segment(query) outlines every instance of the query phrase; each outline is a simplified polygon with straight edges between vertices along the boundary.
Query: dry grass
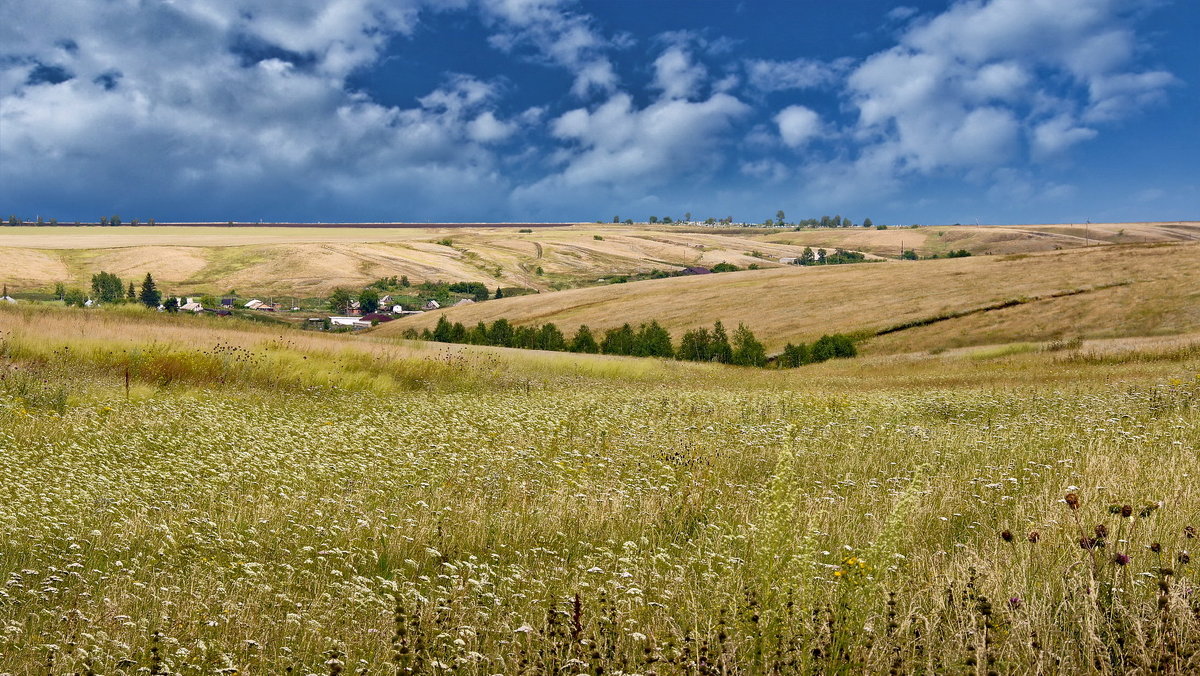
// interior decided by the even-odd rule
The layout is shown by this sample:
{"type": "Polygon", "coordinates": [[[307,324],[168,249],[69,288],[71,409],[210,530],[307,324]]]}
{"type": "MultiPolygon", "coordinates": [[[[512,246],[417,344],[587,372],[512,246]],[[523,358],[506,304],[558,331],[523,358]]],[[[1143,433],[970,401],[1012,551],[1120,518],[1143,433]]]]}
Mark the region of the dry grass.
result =
{"type": "Polygon", "coordinates": [[[568,331],[583,323],[598,329],[655,319],[675,333],[719,319],[732,326],[742,321],[773,349],[789,341],[810,341],[825,333],[873,332],[892,326],[1023,298],[1035,298],[1068,291],[1122,285],[969,316],[892,334],[868,345],[873,351],[904,352],[977,344],[1049,339],[1069,335],[1117,337],[1182,332],[1200,328],[1200,244],[1099,247],[1029,255],[1018,258],[984,257],[807,268],[792,267],[640,282],[507,299],[440,311],[394,322],[374,330],[377,335],[398,335],[408,327],[430,327],[442,316],[467,324],[504,318],[519,324],[553,322],[568,331]]]}
{"type": "Polygon", "coordinates": [[[901,249],[914,250],[923,257],[963,249],[978,255],[1018,254],[1079,247],[1087,245],[1184,241],[1200,240],[1200,224],[1192,222],[1150,222],[1141,223],[1092,224],[1086,228],[1083,224],[1043,225],[927,226],[918,228],[890,227],[886,230],[854,229],[836,230],[811,230],[775,234],[765,238],[771,241],[799,246],[826,247],[834,246],[890,257],[898,257],[901,249]]]}
{"type": "MultiPolygon", "coordinates": [[[[797,256],[804,246],[853,249],[895,257],[901,244],[925,255],[963,248],[976,253],[1023,253],[1081,246],[1085,240],[1070,226],[1003,226],[870,230],[860,229],[789,232],[748,228],[721,230],[675,226],[626,226],[581,224],[572,227],[536,229],[531,233],[492,228],[369,229],[171,227],[0,227],[0,252],[6,263],[2,279],[15,289],[49,289],[56,282],[85,285],[90,275],[102,269],[131,277],[150,272],[180,293],[223,293],[231,289],[256,294],[321,295],[338,285],[357,287],[384,276],[408,275],[414,282],[433,279],[472,281],[545,290],[594,282],[598,278],[722,262],[774,268],[779,258],[797,256]],[[447,237],[452,247],[436,244],[447,237]]],[[[1092,242],[1173,241],[1197,237],[1198,227],[1186,224],[1093,225],[1092,242]]]]}
{"type": "Polygon", "coordinates": [[[1087,341],[1055,351],[1003,347],[863,358],[782,371],[480,348],[403,344],[360,336],[312,335],[123,309],[94,311],[0,306],[0,547],[0,674],[532,674],[1007,673],[1195,673],[1200,667],[1200,585],[1195,562],[1181,563],[1200,517],[1193,462],[1200,445],[1200,336],[1087,341]],[[1111,531],[1102,548],[1081,549],[1099,526],[1111,531]]]}

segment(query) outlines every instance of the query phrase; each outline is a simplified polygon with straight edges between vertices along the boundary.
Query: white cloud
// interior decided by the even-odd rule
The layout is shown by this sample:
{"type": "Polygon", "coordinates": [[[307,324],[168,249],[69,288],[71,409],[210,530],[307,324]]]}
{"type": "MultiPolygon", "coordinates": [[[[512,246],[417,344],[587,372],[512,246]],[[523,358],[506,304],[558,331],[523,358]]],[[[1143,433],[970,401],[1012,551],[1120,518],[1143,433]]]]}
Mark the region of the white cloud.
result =
{"type": "Polygon", "coordinates": [[[653,86],[663,92],[665,98],[691,98],[698,95],[700,86],[707,77],[707,70],[702,64],[694,63],[689,53],[683,47],[673,46],[665,50],[654,62],[655,74],[653,86]]]}
{"type": "Polygon", "coordinates": [[[789,61],[747,60],[745,66],[749,84],[756,89],[766,92],[771,92],[798,89],[818,88],[834,83],[850,63],[845,60],[830,63],[807,59],[797,59],[789,61]]]}
{"type": "Polygon", "coordinates": [[[1033,129],[1033,135],[1032,139],[1034,156],[1041,158],[1054,156],[1076,144],[1094,138],[1098,132],[1090,128],[1078,126],[1072,116],[1067,114],[1062,114],[1038,124],[1033,129]]]}
{"type": "Polygon", "coordinates": [[[803,146],[820,133],[821,123],[819,115],[810,109],[803,106],[793,105],[784,109],[774,117],[779,130],[780,135],[785,144],[793,148],[799,148],[803,146]]]}
{"type": "Polygon", "coordinates": [[[847,78],[847,94],[860,113],[852,135],[861,144],[858,160],[840,168],[853,174],[857,167],[875,183],[887,165],[897,179],[911,173],[931,174],[947,169],[974,171],[1005,164],[1026,152],[1036,158],[1049,158],[1097,135],[1100,131],[1079,121],[1092,124],[1126,115],[1162,96],[1175,78],[1162,71],[1138,72],[1133,65],[1135,38],[1124,11],[1136,5],[1132,0],[961,0],[939,15],[912,23],[900,36],[898,45],[863,60],[847,78]]]}
{"type": "Polygon", "coordinates": [[[1098,75],[1089,82],[1090,105],[1084,115],[1088,121],[1099,122],[1115,120],[1130,114],[1138,109],[1162,100],[1168,87],[1179,84],[1178,78],[1164,71],[1151,71],[1139,73],[1121,73],[1098,75]]]}
{"type": "Polygon", "coordinates": [[[107,194],[114,200],[126,199],[128,185],[139,185],[140,201],[170,205],[173,196],[205,191],[215,204],[260,203],[270,188],[311,199],[370,187],[390,176],[394,195],[432,190],[443,182],[489,195],[504,183],[492,170],[497,160],[485,146],[512,136],[517,125],[496,116],[496,85],[465,76],[455,76],[408,108],[381,105],[347,87],[346,76],[355,68],[377,59],[388,37],[412,30],[416,3],[338,0],[334,2],[250,3],[194,2],[183,5],[42,4],[19,0],[5,10],[23,27],[20,40],[3,40],[0,53],[12,63],[42,62],[60,65],[75,77],[57,84],[26,85],[28,65],[0,66],[5,87],[0,93],[0,182],[17,194],[34,194],[57,185],[56,204],[107,194]],[[13,159],[37,156],[40,161],[15,172],[13,159]],[[78,47],[68,53],[52,45],[70,35],[78,47]]]}
{"type": "Polygon", "coordinates": [[[570,146],[558,155],[561,170],[535,183],[517,189],[513,196],[519,204],[567,203],[582,196],[610,195],[615,199],[627,199],[654,187],[670,184],[681,176],[710,174],[723,163],[719,150],[723,135],[735,121],[749,112],[749,107],[729,94],[718,93],[703,101],[664,98],[643,108],[636,108],[629,94],[619,93],[593,109],[579,108],[566,113],[551,122],[552,134],[570,146]]]}
{"type": "Polygon", "coordinates": [[[915,15],[920,11],[917,8],[909,6],[898,6],[888,11],[886,15],[888,19],[895,21],[903,21],[915,15]]]}
{"type": "Polygon", "coordinates": [[[566,7],[572,3],[568,0],[480,0],[481,5],[497,31],[490,39],[491,45],[506,51],[512,51],[521,46],[532,46],[543,60],[571,71],[575,77],[571,92],[580,98],[594,91],[613,92],[619,83],[614,67],[605,53],[606,49],[623,47],[629,43],[628,36],[618,36],[609,41],[593,27],[590,17],[572,12],[566,7]]]}
{"type": "Polygon", "coordinates": [[[489,143],[502,141],[510,137],[516,130],[516,125],[509,122],[503,122],[497,119],[492,111],[485,111],[468,123],[466,127],[467,135],[470,139],[480,143],[489,143]]]}
{"type": "Polygon", "coordinates": [[[741,163],[740,169],[743,174],[752,178],[768,183],[779,183],[790,177],[791,173],[787,166],[776,160],[768,158],[741,163]]]}

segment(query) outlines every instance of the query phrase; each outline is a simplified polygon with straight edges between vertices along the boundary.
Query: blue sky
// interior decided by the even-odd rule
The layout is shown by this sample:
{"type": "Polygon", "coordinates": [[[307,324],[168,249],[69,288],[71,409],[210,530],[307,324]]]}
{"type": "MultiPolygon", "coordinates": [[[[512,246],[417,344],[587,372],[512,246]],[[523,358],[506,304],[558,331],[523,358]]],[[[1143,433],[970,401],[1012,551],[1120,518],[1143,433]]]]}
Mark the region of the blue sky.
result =
{"type": "Polygon", "coordinates": [[[792,220],[829,213],[893,223],[1053,222],[1200,219],[1200,3],[1182,0],[966,0],[960,2],[644,0],[102,0],[8,0],[0,10],[0,213],[93,221],[104,215],[163,220],[589,220],[686,214],[760,221],[782,208],[792,220]]]}

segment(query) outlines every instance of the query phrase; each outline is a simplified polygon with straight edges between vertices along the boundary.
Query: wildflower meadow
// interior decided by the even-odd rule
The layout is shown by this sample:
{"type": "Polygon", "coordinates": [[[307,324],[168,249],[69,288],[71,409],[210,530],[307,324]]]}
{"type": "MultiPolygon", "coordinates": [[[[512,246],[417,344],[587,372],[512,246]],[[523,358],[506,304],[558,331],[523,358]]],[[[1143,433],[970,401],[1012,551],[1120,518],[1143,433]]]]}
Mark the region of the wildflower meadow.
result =
{"type": "Polygon", "coordinates": [[[0,674],[472,674],[1195,673],[1200,670],[1199,490],[1200,360],[1194,350],[1143,351],[1128,359],[1088,352],[1034,351],[984,358],[945,354],[905,363],[869,357],[782,371],[586,355],[552,357],[493,348],[440,348],[318,335],[297,343],[258,327],[207,329],[126,317],[40,320],[5,311],[0,320],[0,674]]]}

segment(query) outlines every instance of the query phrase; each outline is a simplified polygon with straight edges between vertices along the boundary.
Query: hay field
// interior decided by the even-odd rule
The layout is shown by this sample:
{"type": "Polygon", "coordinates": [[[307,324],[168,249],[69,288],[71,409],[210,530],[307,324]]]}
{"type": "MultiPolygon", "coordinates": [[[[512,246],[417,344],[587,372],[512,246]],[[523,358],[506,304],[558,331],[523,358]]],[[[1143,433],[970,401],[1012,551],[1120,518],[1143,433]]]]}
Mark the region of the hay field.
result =
{"type": "Polygon", "coordinates": [[[675,334],[719,319],[731,326],[743,321],[772,349],[792,340],[809,342],[825,333],[874,332],[889,327],[1020,299],[1035,299],[1077,290],[1085,293],[1042,300],[898,332],[867,343],[867,350],[899,352],[1026,340],[1047,340],[1066,336],[1111,337],[1177,333],[1200,328],[1200,244],[1155,244],[1094,247],[1035,254],[801,268],[794,267],[646,281],[506,299],[434,312],[389,323],[372,331],[377,334],[397,336],[408,327],[429,328],[441,315],[468,325],[503,318],[518,324],[553,322],[566,331],[585,323],[595,330],[656,319],[675,334]]]}
{"type": "Polygon", "coordinates": [[[534,674],[987,673],[1195,673],[1200,667],[1200,579],[1193,561],[1200,508],[1193,461],[1200,448],[1200,336],[1090,341],[1066,351],[968,349],[845,360],[785,371],[395,342],[371,337],[309,334],[124,308],[92,311],[2,305],[0,315],[0,478],[7,492],[0,506],[0,673],[534,674]]]}
{"type": "Polygon", "coordinates": [[[1074,248],[1091,245],[1160,242],[1184,242],[1200,240],[1200,222],[1146,222],[1142,223],[1112,223],[1036,225],[942,226],[925,226],[917,228],[891,227],[884,231],[858,228],[777,233],[766,237],[769,241],[798,246],[833,246],[890,257],[898,257],[902,248],[914,250],[922,257],[943,254],[955,250],[964,249],[976,255],[995,255],[1025,253],[1074,248]]]}
{"type": "MultiPolygon", "coordinates": [[[[380,277],[406,275],[414,282],[429,280],[477,281],[493,286],[521,286],[545,291],[591,284],[602,278],[726,262],[741,266],[776,267],[778,258],[798,256],[804,246],[849,248],[883,256],[897,257],[900,244],[926,255],[964,248],[976,253],[1015,253],[1077,247],[1085,242],[1068,226],[1003,226],[870,230],[860,229],[787,232],[757,228],[716,229],[681,226],[579,224],[571,227],[539,228],[528,234],[511,228],[406,228],[104,227],[0,227],[0,279],[16,290],[50,290],[56,282],[82,286],[100,269],[133,279],[149,272],[169,285],[172,293],[223,293],[233,290],[249,294],[324,295],[337,286],[360,287],[380,277]]],[[[1123,224],[1104,236],[1106,226],[1094,225],[1096,241],[1174,241],[1198,236],[1200,227],[1185,225],[1123,224]]]]}
{"type": "Polygon", "coordinates": [[[621,226],[538,229],[531,233],[499,228],[380,229],[144,227],[98,228],[0,228],[0,257],[6,261],[5,282],[16,288],[51,288],[56,281],[82,284],[99,269],[131,277],[150,272],[180,292],[224,292],[231,289],[252,293],[324,294],[338,286],[360,287],[380,277],[406,275],[414,282],[429,280],[476,281],[499,286],[521,286],[540,289],[591,282],[606,275],[631,274],[727,261],[743,266],[755,263],[765,266],[777,265],[776,259],[799,253],[792,247],[756,241],[752,230],[736,235],[680,230],[655,231],[621,226]],[[764,258],[748,255],[757,250],[764,258]]]}

